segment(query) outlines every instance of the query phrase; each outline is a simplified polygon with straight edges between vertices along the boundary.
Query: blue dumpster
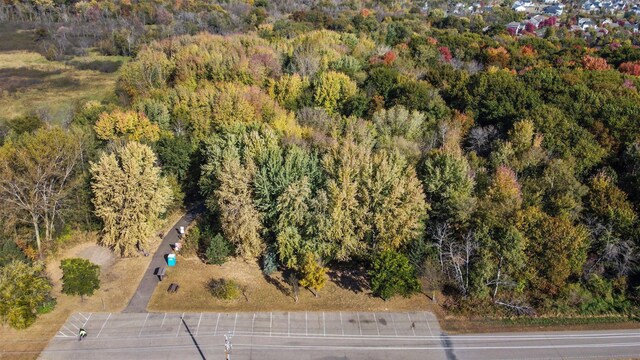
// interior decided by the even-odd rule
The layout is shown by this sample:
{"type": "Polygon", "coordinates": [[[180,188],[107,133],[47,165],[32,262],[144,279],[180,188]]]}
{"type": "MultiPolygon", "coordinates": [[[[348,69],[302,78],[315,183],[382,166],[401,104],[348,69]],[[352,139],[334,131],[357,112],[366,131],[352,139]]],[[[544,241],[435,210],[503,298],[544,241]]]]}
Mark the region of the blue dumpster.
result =
{"type": "Polygon", "coordinates": [[[169,267],[172,267],[176,265],[176,255],[174,254],[168,254],[167,259],[167,263],[169,267]]]}

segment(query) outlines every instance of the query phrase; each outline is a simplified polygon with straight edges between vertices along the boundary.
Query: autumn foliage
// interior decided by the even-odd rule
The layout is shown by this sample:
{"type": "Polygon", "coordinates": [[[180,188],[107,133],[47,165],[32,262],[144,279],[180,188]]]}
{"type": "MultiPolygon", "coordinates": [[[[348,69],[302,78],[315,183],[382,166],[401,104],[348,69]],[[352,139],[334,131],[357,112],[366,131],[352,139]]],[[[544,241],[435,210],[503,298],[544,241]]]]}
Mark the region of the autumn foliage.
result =
{"type": "Polygon", "coordinates": [[[640,62],[623,62],[619,67],[619,71],[623,73],[635,76],[640,76],[640,62]]]}
{"type": "Polygon", "coordinates": [[[587,55],[585,55],[582,60],[582,64],[584,69],[587,70],[607,70],[611,68],[610,66],[605,59],[599,57],[595,57],[587,55]]]}

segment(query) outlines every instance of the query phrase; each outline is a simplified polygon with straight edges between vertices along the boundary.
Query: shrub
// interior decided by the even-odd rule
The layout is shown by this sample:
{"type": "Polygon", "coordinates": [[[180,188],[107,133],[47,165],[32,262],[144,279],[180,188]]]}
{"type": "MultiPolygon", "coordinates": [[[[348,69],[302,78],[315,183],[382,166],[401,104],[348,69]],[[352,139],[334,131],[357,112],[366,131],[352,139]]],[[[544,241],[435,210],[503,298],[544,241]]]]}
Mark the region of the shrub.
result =
{"type": "Polygon", "coordinates": [[[232,249],[229,243],[225,240],[221,234],[217,234],[212,237],[209,243],[205,255],[207,264],[213,264],[220,265],[226,262],[227,258],[231,255],[232,249]]]}
{"type": "Polygon", "coordinates": [[[57,304],[57,300],[54,298],[50,298],[49,300],[42,304],[37,308],[37,313],[40,315],[49,313],[54,310],[54,309],[57,304]]]}
{"type": "Polygon", "coordinates": [[[386,300],[397,294],[407,297],[416,292],[420,291],[420,285],[416,277],[414,268],[411,266],[407,257],[395,251],[384,251],[375,257],[373,263],[373,267],[369,273],[371,280],[371,288],[374,294],[386,300]]]}
{"type": "Polygon", "coordinates": [[[182,242],[182,247],[180,251],[183,256],[195,255],[200,247],[200,243],[202,236],[201,232],[200,227],[196,225],[188,229],[188,231],[181,242],[182,242]]]}
{"type": "Polygon", "coordinates": [[[0,242],[0,268],[10,263],[15,260],[27,263],[28,259],[22,251],[13,240],[9,239],[2,239],[0,242]]]}
{"type": "Polygon", "coordinates": [[[208,284],[208,288],[212,295],[216,298],[224,300],[233,300],[238,298],[241,294],[241,290],[239,285],[235,281],[223,279],[212,279],[208,284]]]}
{"type": "Polygon", "coordinates": [[[268,248],[264,255],[262,259],[262,271],[264,275],[270,275],[276,271],[277,269],[277,256],[273,248],[268,248]]]}

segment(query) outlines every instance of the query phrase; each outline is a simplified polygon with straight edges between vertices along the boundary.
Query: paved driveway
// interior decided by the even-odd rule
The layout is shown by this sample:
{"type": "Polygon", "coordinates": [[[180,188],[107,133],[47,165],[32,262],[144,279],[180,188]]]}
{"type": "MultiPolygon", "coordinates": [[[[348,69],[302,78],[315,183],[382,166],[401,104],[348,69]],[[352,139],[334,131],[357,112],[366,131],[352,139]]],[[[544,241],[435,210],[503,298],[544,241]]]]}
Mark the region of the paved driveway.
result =
{"type": "Polygon", "coordinates": [[[180,226],[187,227],[204,209],[204,205],[200,205],[193,208],[176,223],[173,228],[163,239],[152,259],[137,289],[126,308],[122,311],[126,313],[138,313],[145,312],[149,301],[159,281],[156,271],[159,267],[167,266],[165,256],[172,251],[171,245],[179,241],[179,237],[178,230],[180,226]]]}

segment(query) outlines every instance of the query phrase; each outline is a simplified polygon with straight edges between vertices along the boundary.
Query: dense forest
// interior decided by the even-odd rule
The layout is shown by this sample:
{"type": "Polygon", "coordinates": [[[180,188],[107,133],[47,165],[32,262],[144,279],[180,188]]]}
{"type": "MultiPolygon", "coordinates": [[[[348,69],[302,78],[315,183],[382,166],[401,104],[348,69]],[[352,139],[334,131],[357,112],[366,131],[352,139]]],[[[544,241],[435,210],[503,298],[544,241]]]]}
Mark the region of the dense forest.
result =
{"type": "Polygon", "coordinates": [[[207,211],[188,247],[207,262],[219,263],[231,255],[259,261],[266,274],[284,268],[298,273],[305,287],[317,285],[318,274],[335,264],[361,264],[369,269],[373,291],[383,297],[420,290],[443,293],[450,311],[587,315],[633,312],[640,299],[637,208],[640,203],[640,51],[637,34],[621,31],[590,38],[556,25],[549,26],[543,35],[511,36],[503,25],[522,16],[499,7],[486,16],[456,17],[401,1],[295,2],[291,1],[177,2],[6,0],[0,15],[8,21],[35,23],[43,50],[51,59],[94,48],[103,53],[132,56],[119,71],[116,103],[89,102],[79,105],[71,123],[54,124],[29,114],[3,124],[3,144],[0,150],[0,195],[4,202],[1,265],[36,262],[76,229],[101,231],[101,242],[123,256],[138,256],[155,220],[170,207],[204,201],[207,211]]]}

